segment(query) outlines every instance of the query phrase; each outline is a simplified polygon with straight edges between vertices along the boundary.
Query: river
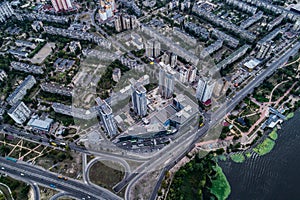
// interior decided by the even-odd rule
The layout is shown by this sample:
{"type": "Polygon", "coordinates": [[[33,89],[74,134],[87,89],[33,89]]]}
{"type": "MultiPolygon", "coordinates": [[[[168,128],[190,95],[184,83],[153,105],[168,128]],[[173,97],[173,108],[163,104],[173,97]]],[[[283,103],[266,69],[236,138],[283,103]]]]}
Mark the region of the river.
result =
{"type": "Polygon", "coordinates": [[[270,153],[263,156],[259,156],[256,154],[252,154],[250,158],[246,158],[246,162],[239,164],[235,163],[229,159],[223,162],[219,162],[219,164],[222,168],[231,186],[231,193],[228,199],[237,200],[272,200],[281,199],[296,200],[300,199],[300,113],[298,110],[293,118],[283,124],[282,129],[278,131],[278,138],[276,141],[276,145],[270,153]]]}

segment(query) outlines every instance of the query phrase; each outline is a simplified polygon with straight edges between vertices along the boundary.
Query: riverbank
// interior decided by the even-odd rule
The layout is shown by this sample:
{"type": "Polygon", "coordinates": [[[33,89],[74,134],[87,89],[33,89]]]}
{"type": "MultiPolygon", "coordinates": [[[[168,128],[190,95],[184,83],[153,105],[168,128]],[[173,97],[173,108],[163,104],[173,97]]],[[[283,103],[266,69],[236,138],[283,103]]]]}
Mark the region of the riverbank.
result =
{"type": "Polygon", "coordinates": [[[213,169],[216,173],[215,178],[216,179],[212,180],[212,185],[210,189],[211,193],[215,195],[216,196],[218,200],[223,200],[227,199],[231,192],[231,188],[229,183],[224,173],[223,172],[221,167],[217,164],[217,165],[213,167],[213,169]]]}
{"type": "Polygon", "coordinates": [[[260,144],[259,144],[254,148],[253,149],[254,152],[261,156],[262,156],[268,153],[274,148],[275,144],[275,143],[272,139],[268,138],[267,138],[260,144]]]}
{"type": "Polygon", "coordinates": [[[231,190],[230,185],[217,161],[219,158],[217,154],[211,152],[209,154],[202,158],[200,154],[198,154],[188,163],[179,169],[175,174],[173,178],[169,180],[165,180],[163,184],[166,189],[166,185],[170,184],[170,187],[168,188],[167,197],[162,197],[159,199],[166,199],[170,200],[177,199],[210,199],[211,197],[215,197],[215,199],[223,200],[227,199],[230,194],[231,190]]]}
{"type": "Polygon", "coordinates": [[[300,196],[300,191],[298,188],[300,176],[299,172],[300,164],[300,152],[298,152],[300,140],[300,131],[299,127],[300,121],[300,113],[298,110],[295,114],[294,118],[287,121],[283,124],[281,129],[277,131],[278,138],[277,138],[275,147],[268,153],[263,156],[253,153],[242,164],[236,163],[228,159],[225,161],[220,161],[219,164],[227,178],[231,187],[231,193],[228,199],[237,199],[250,200],[259,198],[260,199],[293,199],[300,196]]]}
{"type": "Polygon", "coordinates": [[[292,112],[288,114],[286,118],[288,120],[294,117],[294,112],[292,112]]]}
{"type": "Polygon", "coordinates": [[[245,161],[245,156],[241,153],[237,153],[230,155],[231,160],[237,163],[241,163],[245,161]]]}

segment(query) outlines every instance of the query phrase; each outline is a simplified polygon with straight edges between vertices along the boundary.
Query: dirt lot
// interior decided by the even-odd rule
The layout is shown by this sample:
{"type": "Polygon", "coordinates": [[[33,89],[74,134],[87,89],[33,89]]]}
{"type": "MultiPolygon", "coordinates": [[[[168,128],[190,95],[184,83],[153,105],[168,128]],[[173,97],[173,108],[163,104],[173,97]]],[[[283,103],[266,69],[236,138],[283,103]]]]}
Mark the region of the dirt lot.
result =
{"type": "Polygon", "coordinates": [[[43,63],[46,58],[51,54],[52,50],[52,48],[55,48],[55,43],[47,43],[31,60],[31,62],[35,64],[39,64],[43,63]]]}
{"type": "Polygon", "coordinates": [[[112,187],[122,180],[124,176],[125,175],[123,166],[117,163],[110,161],[99,161],[92,166],[90,170],[90,174],[89,174],[91,182],[102,187],[112,190],[112,187]]]}

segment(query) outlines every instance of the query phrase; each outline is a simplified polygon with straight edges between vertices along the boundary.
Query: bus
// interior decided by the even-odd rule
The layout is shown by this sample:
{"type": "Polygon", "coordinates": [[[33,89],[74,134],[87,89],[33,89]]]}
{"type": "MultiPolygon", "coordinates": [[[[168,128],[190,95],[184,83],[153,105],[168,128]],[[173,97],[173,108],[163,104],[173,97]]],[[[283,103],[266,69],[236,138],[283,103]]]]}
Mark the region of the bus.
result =
{"type": "Polygon", "coordinates": [[[6,157],[6,161],[7,160],[14,162],[17,162],[17,159],[10,157],[6,157]]]}
{"type": "Polygon", "coordinates": [[[56,147],[58,145],[56,143],[52,142],[50,142],[51,145],[56,147]]]}

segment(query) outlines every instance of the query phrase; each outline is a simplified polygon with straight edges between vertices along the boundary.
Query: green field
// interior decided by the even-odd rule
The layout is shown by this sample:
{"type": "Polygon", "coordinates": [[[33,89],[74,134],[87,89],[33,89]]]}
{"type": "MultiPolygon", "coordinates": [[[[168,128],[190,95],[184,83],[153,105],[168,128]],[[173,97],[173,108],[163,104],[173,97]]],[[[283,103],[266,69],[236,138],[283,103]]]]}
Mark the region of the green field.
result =
{"type": "Polygon", "coordinates": [[[275,146],[275,142],[269,138],[266,138],[262,143],[256,146],[253,150],[255,152],[261,156],[266,154],[270,152],[273,148],[275,146]]]}
{"type": "Polygon", "coordinates": [[[230,156],[231,160],[237,163],[241,163],[245,161],[245,158],[243,154],[241,153],[235,153],[237,154],[233,154],[230,156]]]}
{"type": "Polygon", "coordinates": [[[213,167],[214,171],[216,172],[215,179],[212,180],[212,185],[210,189],[211,193],[215,195],[216,196],[218,200],[223,200],[227,199],[229,195],[231,192],[231,188],[227,179],[220,166],[217,165],[213,167]]]}
{"type": "Polygon", "coordinates": [[[277,128],[274,128],[272,132],[269,134],[269,138],[270,138],[275,141],[276,139],[277,141],[278,136],[277,132],[277,128]]]}

